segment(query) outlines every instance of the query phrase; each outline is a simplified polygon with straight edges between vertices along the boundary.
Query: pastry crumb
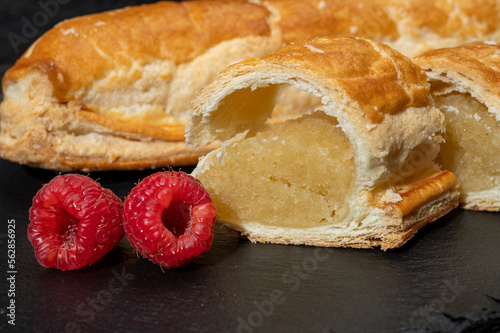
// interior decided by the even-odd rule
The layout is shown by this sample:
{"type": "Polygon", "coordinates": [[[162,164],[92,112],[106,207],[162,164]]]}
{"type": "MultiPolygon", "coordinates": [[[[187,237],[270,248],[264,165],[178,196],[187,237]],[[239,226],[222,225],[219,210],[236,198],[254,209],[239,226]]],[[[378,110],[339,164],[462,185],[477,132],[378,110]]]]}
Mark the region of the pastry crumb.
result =
{"type": "Polygon", "coordinates": [[[396,192],[395,193],[392,189],[388,189],[382,197],[382,201],[388,203],[395,203],[399,202],[403,200],[400,194],[396,192]]]}

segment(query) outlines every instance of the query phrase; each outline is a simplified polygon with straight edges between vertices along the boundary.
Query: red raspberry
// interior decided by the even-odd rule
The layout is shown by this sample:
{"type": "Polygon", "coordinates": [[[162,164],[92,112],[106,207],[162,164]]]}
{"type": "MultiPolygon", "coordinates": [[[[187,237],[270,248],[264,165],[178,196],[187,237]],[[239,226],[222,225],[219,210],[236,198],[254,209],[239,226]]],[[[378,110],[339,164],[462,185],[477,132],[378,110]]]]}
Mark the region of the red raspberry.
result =
{"type": "Polygon", "coordinates": [[[123,236],[122,220],[123,204],[121,200],[109,190],[101,187],[97,182],[86,176],[75,174],[64,174],[56,177],[38,191],[33,200],[33,204],[30,210],[30,224],[28,228],[28,238],[34,247],[38,262],[43,266],[50,268],[54,267],[64,271],[78,269],[88,264],[92,264],[101,258],[115,246],[123,236]]]}
{"type": "Polygon", "coordinates": [[[162,267],[171,268],[183,266],[211,248],[215,216],[215,208],[209,195],[199,181],[183,172],[158,172],[143,179],[131,192],[125,200],[124,207],[124,229],[127,237],[133,247],[142,255],[162,267]]]}

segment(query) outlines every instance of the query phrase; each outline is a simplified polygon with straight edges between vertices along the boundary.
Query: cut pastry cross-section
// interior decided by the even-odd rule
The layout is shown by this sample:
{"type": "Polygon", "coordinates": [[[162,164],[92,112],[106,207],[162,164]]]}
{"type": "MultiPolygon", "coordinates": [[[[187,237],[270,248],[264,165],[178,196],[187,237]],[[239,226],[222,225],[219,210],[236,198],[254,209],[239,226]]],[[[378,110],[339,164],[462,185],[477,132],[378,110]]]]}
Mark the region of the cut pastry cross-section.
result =
{"type": "MultiPolygon", "coordinates": [[[[200,0],[196,1],[162,1],[152,4],[136,6],[73,18],[59,23],[36,40],[6,73],[2,82],[4,100],[0,106],[0,158],[37,167],[61,170],[89,170],[134,169],[194,164],[199,157],[218,145],[189,149],[184,142],[184,128],[192,112],[190,103],[196,94],[224,68],[249,57],[259,57],[288,44],[320,36],[349,35],[380,40],[408,56],[413,56],[434,48],[457,45],[476,39],[500,40],[499,0],[457,0],[453,1],[407,0],[265,0],[200,0]]],[[[281,122],[293,112],[288,105],[312,105],[317,101],[303,98],[292,86],[276,94],[283,101],[272,122],[281,122]]]]}
{"type": "Polygon", "coordinates": [[[428,52],[416,58],[415,62],[427,72],[431,86],[431,91],[437,106],[445,113],[447,130],[438,160],[443,167],[454,172],[461,184],[460,203],[465,209],[495,211],[500,211],[500,45],[493,42],[474,42],[454,48],[446,48],[428,52]]]}
{"type": "Polygon", "coordinates": [[[278,243],[389,249],[401,246],[426,224],[439,218],[458,205],[457,183],[454,174],[442,170],[434,163],[445,127],[444,116],[433,104],[425,74],[407,58],[380,42],[346,36],[318,38],[288,46],[261,58],[248,59],[227,68],[193,101],[194,113],[188,125],[187,141],[194,146],[201,146],[216,140],[223,141],[221,147],[202,158],[193,173],[209,191],[217,208],[218,221],[254,241],[278,243]],[[265,121],[273,116],[278,88],[283,85],[289,85],[315,96],[321,103],[313,112],[301,114],[281,125],[268,125],[265,121]]]}

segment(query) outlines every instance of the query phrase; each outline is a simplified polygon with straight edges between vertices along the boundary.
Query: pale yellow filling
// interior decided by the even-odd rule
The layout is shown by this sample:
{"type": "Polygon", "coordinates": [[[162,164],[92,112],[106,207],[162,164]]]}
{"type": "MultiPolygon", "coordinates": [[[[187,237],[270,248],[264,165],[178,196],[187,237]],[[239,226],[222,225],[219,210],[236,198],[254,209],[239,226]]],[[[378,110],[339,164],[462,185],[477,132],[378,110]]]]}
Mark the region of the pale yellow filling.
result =
{"type": "Polygon", "coordinates": [[[252,221],[266,225],[296,228],[312,227],[341,221],[348,211],[347,198],[355,170],[352,150],[349,140],[338,125],[336,119],[320,111],[289,121],[283,125],[257,133],[255,136],[223,147],[215,154],[217,162],[197,177],[209,191],[217,208],[218,218],[237,224],[240,221],[252,221]]]}
{"type": "Polygon", "coordinates": [[[445,112],[447,125],[446,142],[442,144],[440,155],[437,161],[446,169],[454,172],[461,183],[462,192],[469,192],[487,190],[500,184],[500,126],[496,119],[487,112],[487,107],[468,94],[451,93],[435,97],[437,106],[445,112]]]}

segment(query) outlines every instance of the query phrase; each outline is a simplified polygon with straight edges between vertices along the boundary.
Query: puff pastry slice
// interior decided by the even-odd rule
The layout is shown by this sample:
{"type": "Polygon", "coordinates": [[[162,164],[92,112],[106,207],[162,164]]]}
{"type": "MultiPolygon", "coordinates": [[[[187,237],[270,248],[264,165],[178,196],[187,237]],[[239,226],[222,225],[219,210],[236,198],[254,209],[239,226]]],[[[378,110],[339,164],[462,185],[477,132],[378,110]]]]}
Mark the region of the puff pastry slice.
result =
{"type": "Polygon", "coordinates": [[[494,42],[481,42],[477,41],[453,48],[446,48],[428,52],[414,59],[427,73],[431,86],[431,91],[437,105],[444,113],[446,117],[447,129],[444,142],[437,160],[443,167],[454,172],[461,183],[460,194],[460,203],[463,208],[473,210],[500,211],[500,45],[494,42]]]}
{"type": "Polygon", "coordinates": [[[457,182],[452,172],[440,170],[434,162],[445,126],[443,114],[434,106],[425,74],[407,58],[382,43],[365,39],[343,36],[316,39],[291,45],[260,58],[249,59],[227,68],[207,87],[201,91],[193,103],[194,113],[188,125],[187,141],[194,146],[204,145],[215,140],[223,141],[222,146],[201,159],[193,173],[209,190],[217,207],[219,222],[254,241],[260,242],[365,248],[378,247],[386,249],[399,247],[414,235],[420,228],[442,216],[458,205],[457,182]],[[319,107],[279,126],[266,125],[266,119],[272,117],[278,87],[290,85],[317,97],[321,102],[319,107]]]}

